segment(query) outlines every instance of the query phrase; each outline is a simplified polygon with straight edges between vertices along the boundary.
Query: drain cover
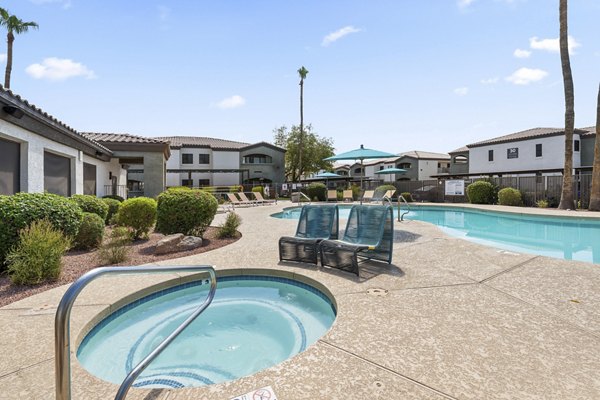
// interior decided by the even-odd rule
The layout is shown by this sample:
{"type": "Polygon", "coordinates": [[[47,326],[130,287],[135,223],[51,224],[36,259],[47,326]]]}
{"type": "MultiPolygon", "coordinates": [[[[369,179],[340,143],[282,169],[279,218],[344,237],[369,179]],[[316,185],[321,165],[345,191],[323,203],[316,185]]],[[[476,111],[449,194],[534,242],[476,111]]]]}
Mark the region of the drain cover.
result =
{"type": "Polygon", "coordinates": [[[367,294],[371,295],[376,296],[382,297],[387,295],[388,294],[388,290],[380,288],[371,288],[367,290],[367,294]]]}

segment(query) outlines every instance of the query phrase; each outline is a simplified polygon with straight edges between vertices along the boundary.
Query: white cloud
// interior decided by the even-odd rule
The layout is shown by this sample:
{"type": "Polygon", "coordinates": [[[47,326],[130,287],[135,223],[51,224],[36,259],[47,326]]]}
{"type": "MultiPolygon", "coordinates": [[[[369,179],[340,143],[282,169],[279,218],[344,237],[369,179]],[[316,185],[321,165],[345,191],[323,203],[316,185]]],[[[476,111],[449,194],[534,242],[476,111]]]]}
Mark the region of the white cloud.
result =
{"type": "Polygon", "coordinates": [[[223,109],[231,109],[240,107],[244,105],[245,105],[246,101],[242,96],[237,95],[233,95],[233,96],[226,98],[222,100],[216,104],[217,107],[223,109]]]}
{"type": "Polygon", "coordinates": [[[2,63],[6,61],[7,59],[7,55],[6,53],[2,53],[1,55],[0,53],[0,63],[2,63]]]}
{"type": "Polygon", "coordinates": [[[457,0],[457,5],[460,9],[464,9],[468,7],[473,3],[476,1],[474,0],[457,0]]]}
{"type": "MultiPolygon", "coordinates": [[[[538,39],[538,37],[533,37],[529,39],[530,43],[530,47],[533,49],[546,51],[550,52],[559,53],[560,51],[559,38],[553,39],[538,39]]],[[[581,47],[581,43],[577,42],[575,38],[569,35],[568,40],[569,49],[569,53],[572,53],[575,48],[581,47]]]]}
{"type": "Polygon", "coordinates": [[[481,84],[488,85],[495,84],[499,82],[499,78],[497,77],[493,77],[491,78],[481,79],[480,82],[481,84]]]}
{"type": "Polygon", "coordinates": [[[361,32],[363,30],[358,29],[353,26],[347,26],[340,29],[325,36],[322,41],[321,46],[327,46],[336,41],[352,33],[361,32]]]}
{"type": "Polygon", "coordinates": [[[529,58],[531,54],[531,51],[520,49],[516,49],[513,54],[515,58],[529,58]]]}
{"type": "Polygon", "coordinates": [[[83,77],[87,79],[92,79],[96,78],[95,73],[82,64],[69,59],[62,59],[54,57],[50,57],[43,60],[41,64],[36,63],[28,66],[26,69],[27,74],[36,79],[45,79],[53,81],[62,81],[74,77],[83,77]]]}
{"type": "Polygon", "coordinates": [[[533,82],[539,81],[545,78],[549,73],[541,69],[532,69],[523,67],[517,70],[513,74],[506,78],[507,81],[517,85],[527,85],[533,82]]]}
{"type": "Polygon", "coordinates": [[[464,96],[468,94],[469,90],[469,88],[467,87],[462,87],[454,89],[454,93],[459,96],[464,96]]]}
{"type": "Polygon", "coordinates": [[[52,4],[54,3],[62,5],[62,8],[67,9],[69,9],[72,5],[72,1],[70,0],[30,0],[30,2],[37,5],[52,4]]]}

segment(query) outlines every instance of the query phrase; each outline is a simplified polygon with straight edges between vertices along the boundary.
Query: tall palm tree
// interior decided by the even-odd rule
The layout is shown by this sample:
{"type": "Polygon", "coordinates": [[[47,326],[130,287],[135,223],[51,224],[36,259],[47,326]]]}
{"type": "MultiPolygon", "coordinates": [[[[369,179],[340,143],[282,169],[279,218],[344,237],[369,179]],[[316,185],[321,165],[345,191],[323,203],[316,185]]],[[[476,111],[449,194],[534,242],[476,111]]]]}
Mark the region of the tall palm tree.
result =
{"type": "Polygon", "coordinates": [[[591,211],[600,211],[600,86],[599,86],[597,106],[596,133],[595,137],[594,156],[592,176],[592,185],[590,197],[590,201],[588,209],[591,211]]]}
{"type": "Polygon", "coordinates": [[[573,181],[572,169],[573,161],[573,145],[574,123],[574,93],[573,80],[571,70],[568,43],[567,4],[567,0],[560,0],[559,4],[560,44],[560,54],[563,78],[565,101],[565,150],[563,180],[560,204],[558,209],[572,209],[574,206],[573,181]]]}
{"type": "Polygon", "coordinates": [[[14,15],[11,15],[5,8],[0,8],[0,25],[5,27],[7,30],[7,61],[5,75],[5,83],[4,85],[6,89],[10,89],[10,81],[12,68],[13,50],[13,43],[15,38],[15,34],[20,34],[28,32],[29,28],[37,29],[39,27],[37,23],[33,22],[24,22],[14,15]]]}
{"type": "Polygon", "coordinates": [[[297,72],[299,73],[300,79],[300,130],[299,146],[298,157],[299,158],[298,163],[298,177],[299,179],[303,171],[302,163],[303,141],[304,137],[303,124],[303,90],[304,80],[309,72],[303,65],[297,72]]]}

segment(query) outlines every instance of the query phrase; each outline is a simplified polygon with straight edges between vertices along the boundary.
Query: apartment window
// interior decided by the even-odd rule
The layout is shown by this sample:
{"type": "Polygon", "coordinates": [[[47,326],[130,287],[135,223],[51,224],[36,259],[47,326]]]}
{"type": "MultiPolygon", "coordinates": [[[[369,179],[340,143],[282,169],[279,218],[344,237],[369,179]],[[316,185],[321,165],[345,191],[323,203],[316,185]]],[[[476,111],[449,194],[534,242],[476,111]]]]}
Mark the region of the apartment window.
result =
{"type": "Polygon", "coordinates": [[[210,155],[208,154],[199,154],[199,164],[210,164],[210,155]]]}
{"type": "Polygon", "coordinates": [[[536,157],[542,157],[542,144],[536,144],[536,157]]]}
{"type": "Polygon", "coordinates": [[[574,150],[575,152],[579,152],[580,150],[580,141],[578,140],[574,140],[574,150]]]}
{"type": "Polygon", "coordinates": [[[398,168],[403,169],[410,169],[411,167],[411,163],[402,163],[398,165],[398,168]]]}
{"type": "Polygon", "coordinates": [[[206,186],[210,186],[210,180],[208,179],[199,179],[199,186],[201,187],[206,186]]]}
{"type": "Polygon", "coordinates": [[[193,164],[193,154],[182,154],[182,164],[193,164]]]}
{"type": "Polygon", "coordinates": [[[181,184],[182,186],[189,187],[193,187],[193,179],[182,179],[181,184]]]}
{"type": "Polygon", "coordinates": [[[267,164],[272,163],[272,157],[267,155],[261,154],[251,154],[253,155],[244,156],[243,159],[243,163],[246,164],[267,164]]]}
{"type": "Polygon", "coordinates": [[[494,152],[493,150],[489,150],[488,153],[488,161],[490,162],[494,161],[494,152]]]}
{"type": "Polygon", "coordinates": [[[50,193],[67,197],[71,195],[71,161],[69,158],[53,154],[54,153],[44,152],[44,190],[50,193]]]}
{"type": "Polygon", "coordinates": [[[88,163],[83,163],[83,172],[84,178],[83,176],[84,181],[83,185],[84,195],[96,195],[97,193],[96,189],[97,179],[97,175],[96,166],[88,163]]]}
{"type": "Polygon", "coordinates": [[[383,170],[384,168],[384,166],[380,166],[379,169],[379,170],[383,170]]]}
{"type": "Polygon", "coordinates": [[[0,139],[0,154],[3,154],[0,158],[0,195],[11,195],[20,191],[20,144],[15,142],[0,139]]]}
{"type": "Polygon", "coordinates": [[[356,168],[354,171],[355,174],[360,174],[361,172],[361,168],[356,168]]]}

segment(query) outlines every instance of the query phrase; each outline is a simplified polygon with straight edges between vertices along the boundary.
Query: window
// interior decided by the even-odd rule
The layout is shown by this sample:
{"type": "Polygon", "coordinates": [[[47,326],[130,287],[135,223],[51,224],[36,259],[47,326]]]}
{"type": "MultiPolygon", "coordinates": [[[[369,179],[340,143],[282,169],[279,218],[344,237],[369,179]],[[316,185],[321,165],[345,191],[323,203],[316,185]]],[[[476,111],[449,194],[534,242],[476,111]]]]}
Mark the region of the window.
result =
{"type": "Polygon", "coordinates": [[[210,155],[208,154],[199,154],[199,164],[210,164],[210,155]]]}
{"type": "Polygon", "coordinates": [[[208,186],[210,186],[210,180],[208,179],[199,179],[199,187],[208,186]]]}
{"type": "Polygon", "coordinates": [[[44,152],[44,190],[50,193],[67,197],[71,195],[71,161],[69,158],[53,154],[54,153],[44,152]]]}
{"type": "Polygon", "coordinates": [[[97,193],[96,189],[97,177],[96,173],[97,173],[95,165],[84,163],[83,166],[83,177],[84,181],[83,186],[83,190],[85,195],[96,195],[97,193]]]}
{"type": "Polygon", "coordinates": [[[543,181],[542,172],[538,171],[535,176],[536,176],[536,184],[540,184],[544,182],[543,181]]]}
{"type": "Polygon", "coordinates": [[[399,163],[397,167],[401,169],[410,169],[412,165],[411,163],[401,163],[400,165],[399,163]]]}
{"type": "Polygon", "coordinates": [[[384,168],[384,166],[380,166],[379,169],[379,170],[383,170],[384,168]]]}
{"type": "Polygon", "coordinates": [[[193,164],[193,154],[182,154],[182,164],[193,164]]]}
{"type": "Polygon", "coordinates": [[[193,187],[193,179],[182,179],[181,184],[183,186],[189,187],[193,187]]]}
{"type": "Polygon", "coordinates": [[[493,150],[489,150],[488,153],[488,161],[490,162],[494,161],[494,152],[493,150]]]}
{"type": "Polygon", "coordinates": [[[542,144],[536,144],[536,157],[542,157],[542,144]]]}
{"type": "Polygon", "coordinates": [[[244,156],[243,159],[243,163],[246,164],[265,164],[272,163],[272,157],[267,155],[259,154],[251,154],[253,155],[244,156]]]}
{"type": "Polygon", "coordinates": [[[580,141],[578,140],[574,140],[574,150],[575,152],[579,152],[580,150],[580,141]]]}
{"type": "Polygon", "coordinates": [[[361,172],[361,168],[356,168],[354,171],[355,174],[360,174],[361,172]]]}
{"type": "Polygon", "coordinates": [[[466,156],[462,155],[459,155],[454,158],[454,163],[457,164],[466,164],[468,163],[468,159],[466,156]]]}
{"type": "Polygon", "coordinates": [[[3,154],[0,158],[0,195],[11,195],[20,191],[20,144],[15,142],[0,139],[0,154],[3,154]]]}

